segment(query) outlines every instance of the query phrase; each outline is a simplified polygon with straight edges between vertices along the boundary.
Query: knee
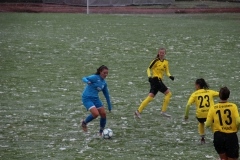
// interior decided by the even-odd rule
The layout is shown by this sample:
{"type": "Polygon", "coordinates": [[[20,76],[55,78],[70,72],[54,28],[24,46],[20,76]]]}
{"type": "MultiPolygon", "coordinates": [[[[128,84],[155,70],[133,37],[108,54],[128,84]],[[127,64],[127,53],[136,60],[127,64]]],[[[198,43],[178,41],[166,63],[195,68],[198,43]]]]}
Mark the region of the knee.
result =
{"type": "Polygon", "coordinates": [[[92,115],[94,119],[98,117],[99,115],[99,113],[98,112],[94,112],[93,114],[92,112],[92,115]]]}
{"type": "Polygon", "coordinates": [[[173,96],[172,95],[172,94],[169,90],[165,95],[169,97],[173,96]]]}
{"type": "Polygon", "coordinates": [[[106,118],[106,112],[104,112],[100,114],[101,118],[106,118]]]}

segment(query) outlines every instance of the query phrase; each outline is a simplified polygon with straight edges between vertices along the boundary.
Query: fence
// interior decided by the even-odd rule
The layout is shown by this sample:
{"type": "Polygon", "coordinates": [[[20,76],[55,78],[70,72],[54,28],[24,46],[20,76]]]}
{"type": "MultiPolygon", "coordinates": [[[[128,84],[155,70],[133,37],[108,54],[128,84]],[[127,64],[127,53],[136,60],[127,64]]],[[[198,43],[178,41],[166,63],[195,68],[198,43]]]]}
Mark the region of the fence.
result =
{"type": "Polygon", "coordinates": [[[63,4],[73,5],[86,6],[87,6],[87,2],[89,6],[120,6],[137,5],[154,5],[167,4],[171,4],[175,2],[175,0],[43,0],[43,3],[63,4]]]}

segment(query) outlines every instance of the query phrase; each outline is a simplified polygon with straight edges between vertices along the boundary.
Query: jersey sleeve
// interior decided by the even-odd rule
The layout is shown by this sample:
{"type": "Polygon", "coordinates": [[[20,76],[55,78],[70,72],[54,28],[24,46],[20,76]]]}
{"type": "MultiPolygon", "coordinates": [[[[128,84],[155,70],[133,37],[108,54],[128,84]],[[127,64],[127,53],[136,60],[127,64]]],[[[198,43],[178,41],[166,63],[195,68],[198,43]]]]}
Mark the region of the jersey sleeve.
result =
{"type": "Polygon", "coordinates": [[[166,70],[165,71],[167,76],[170,77],[171,75],[169,69],[169,64],[167,60],[166,63],[166,70]]]}
{"type": "Polygon", "coordinates": [[[148,77],[152,77],[151,73],[151,69],[157,61],[159,59],[155,59],[153,60],[152,60],[148,68],[147,69],[147,73],[148,77]]]}
{"type": "Polygon", "coordinates": [[[108,110],[111,111],[112,110],[112,106],[111,103],[108,89],[107,84],[106,84],[102,91],[106,99],[108,106],[108,110]]]}
{"type": "Polygon", "coordinates": [[[185,111],[185,117],[188,117],[189,114],[190,106],[195,102],[194,95],[192,94],[189,99],[186,106],[185,111]]]}
{"type": "Polygon", "coordinates": [[[148,78],[149,77],[153,77],[151,75],[151,70],[148,66],[147,71],[148,78]]]}
{"type": "Polygon", "coordinates": [[[218,97],[219,96],[219,92],[215,91],[212,90],[212,93],[213,97],[218,97]]]}
{"type": "Polygon", "coordinates": [[[187,103],[187,105],[191,105],[195,102],[194,93],[192,94],[191,95],[187,103]]]}
{"type": "Polygon", "coordinates": [[[210,127],[212,125],[213,119],[213,107],[214,109],[213,105],[209,110],[205,124],[206,127],[210,127]]]}
{"type": "Polygon", "coordinates": [[[233,113],[234,111],[234,116],[235,118],[239,117],[238,107],[235,105],[234,104],[235,108],[234,106],[234,110],[233,113]]]}
{"type": "Polygon", "coordinates": [[[86,83],[91,82],[92,83],[96,81],[96,75],[92,75],[90,76],[84,77],[83,76],[82,81],[86,83]]]}

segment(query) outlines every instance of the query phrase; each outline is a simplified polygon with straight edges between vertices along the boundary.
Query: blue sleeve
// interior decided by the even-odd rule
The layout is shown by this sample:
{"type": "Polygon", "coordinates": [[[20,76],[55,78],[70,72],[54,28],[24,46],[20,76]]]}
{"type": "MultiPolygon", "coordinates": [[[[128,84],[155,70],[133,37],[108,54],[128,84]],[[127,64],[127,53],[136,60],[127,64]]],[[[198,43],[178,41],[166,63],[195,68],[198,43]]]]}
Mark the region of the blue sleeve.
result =
{"type": "Polygon", "coordinates": [[[108,89],[107,84],[106,84],[102,91],[106,99],[108,106],[108,110],[111,111],[112,110],[112,106],[111,105],[109,93],[108,89]]]}
{"type": "Polygon", "coordinates": [[[95,76],[97,75],[89,75],[91,76],[83,77],[82,80],[83,82],[88,83],[89,82],[94,83],[95,82],[97,77],[95,76]]]}

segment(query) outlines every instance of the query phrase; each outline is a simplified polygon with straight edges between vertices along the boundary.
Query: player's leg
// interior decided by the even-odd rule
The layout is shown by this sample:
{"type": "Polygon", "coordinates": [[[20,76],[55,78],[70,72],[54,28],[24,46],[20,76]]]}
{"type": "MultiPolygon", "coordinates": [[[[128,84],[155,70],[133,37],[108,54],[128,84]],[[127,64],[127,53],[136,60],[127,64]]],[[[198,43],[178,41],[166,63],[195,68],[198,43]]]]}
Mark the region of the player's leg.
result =
{"type": "Polygon", "coordinates": [[[142,102],[138,109],[138,112],[141,113],[144,108],[148,105],[148,103],[152,101],[154,97],[154,94],[150,93],[149,93],[147,97],[146,97],[144,101],[142,101],[142,102]]]}
{"type": "Polygon", "coordinates": [[[166,112],[168,104],[169,104],[171,96],[172,96],[172,94],[168,88],[166,92],[164,92],[165,96],[163,102],[162,112],[166,112]]]}
{"type": "Polygon", "coordinates": [[[228,160],[228,158],[226,154],[225,147],[226,137],[224,136],[227,136],[223,133],[218,131],[216,132],[214,132],[214,139],[213,141],[216,152],[218,153],[221,160],[228,160]]]}
{"type": "Polygon", "coordinates": [[[95,104],[97,109],[100,116],[100,127],[99,134],[102,135],[102,133],[105,127],[106,123],[106,119],[107,115],[106,117],[106,112],[104,107],[103,104],[100,99],[96,99],[95,104]]]}
{"type": "Polygon", "coordinates": [[[105,107],[102,107],[98,108],[98,109],[100,116],[100,127],[99,134],[102,135],[102,133],[105,127],[107,119],[106,118],[106,112],[104,108],[105,107]]]}
{"type": "Polygon", "coordinates": [[[199,134],[201,138],[201,144],[205,144],[205,130],[204,123],[206,120],[206,118],[197,118],[197,119],[199,123],[198,124],[198,128],[199,134]]]}
{"type": "Polygon", "coordinates": [[[85,120],[82,120],[82,128],[86,133],[87,131],[87,123],[88,123],[97,118],[99,114],[99,113],[96,107],[94,106],[90,108],[90,110],[91,114],[88,115],[85,120]]]}
{"type": "Polygon", "coordinates": [[[222,153],[224,154],[219,154],[220,160],[229,160],[226,154],[227,153],[222,153]]]}
{"type": "Polygon", "coordinates": [[[159,82],[160,86],[159,91],[162,92],[165,96],[163,102],[161,114],[164,116],[169,117],[170,117],[172,116],[166,113],[167,107],[170,101],[170,99],[172,95],[172,93],[170,91],[165,85],[162,81],[159,82]]]}
{"type": "Polygon", "coordinates": [[[239,156],[239,147],[238,138],[236,133],[230,133],[226,134],[226,155],[228,158],[228,160],[237,160],[239,156]]]}
{"type": "Polygon", "coordinates": [[[148,95],[145,99],[140,105],[137,111],[134,112],[135,115],[139,118],[141,118],[140,114],[141,114],[143,110],[154,98],[158,91],[157,85],[158,87],[158,82],[156,83],[155,81],[151,81],[153,82],[150,82],[150,90],[148,95]]]}
{"type": "Polygon", "coordinates": [[[91,98],[87,97],[82,97],[82,100],[83,104],[88,111],[90,111],[90,113],[83,121],[82,119],[81,125],[82,123],[82,128],[86,133],[87,131],[87,123],[91,122],[94,119],[98,117],[99,113],[95,105],[93,100],[91,98]]]}
{"type": "Polygon", "coordinates": [[[204,123],[198,123],[198,128],[199,134],[201,138],[201,144],[205,144],[205,133],[204,135],[205,132],[204,127],[204,123]]]}

